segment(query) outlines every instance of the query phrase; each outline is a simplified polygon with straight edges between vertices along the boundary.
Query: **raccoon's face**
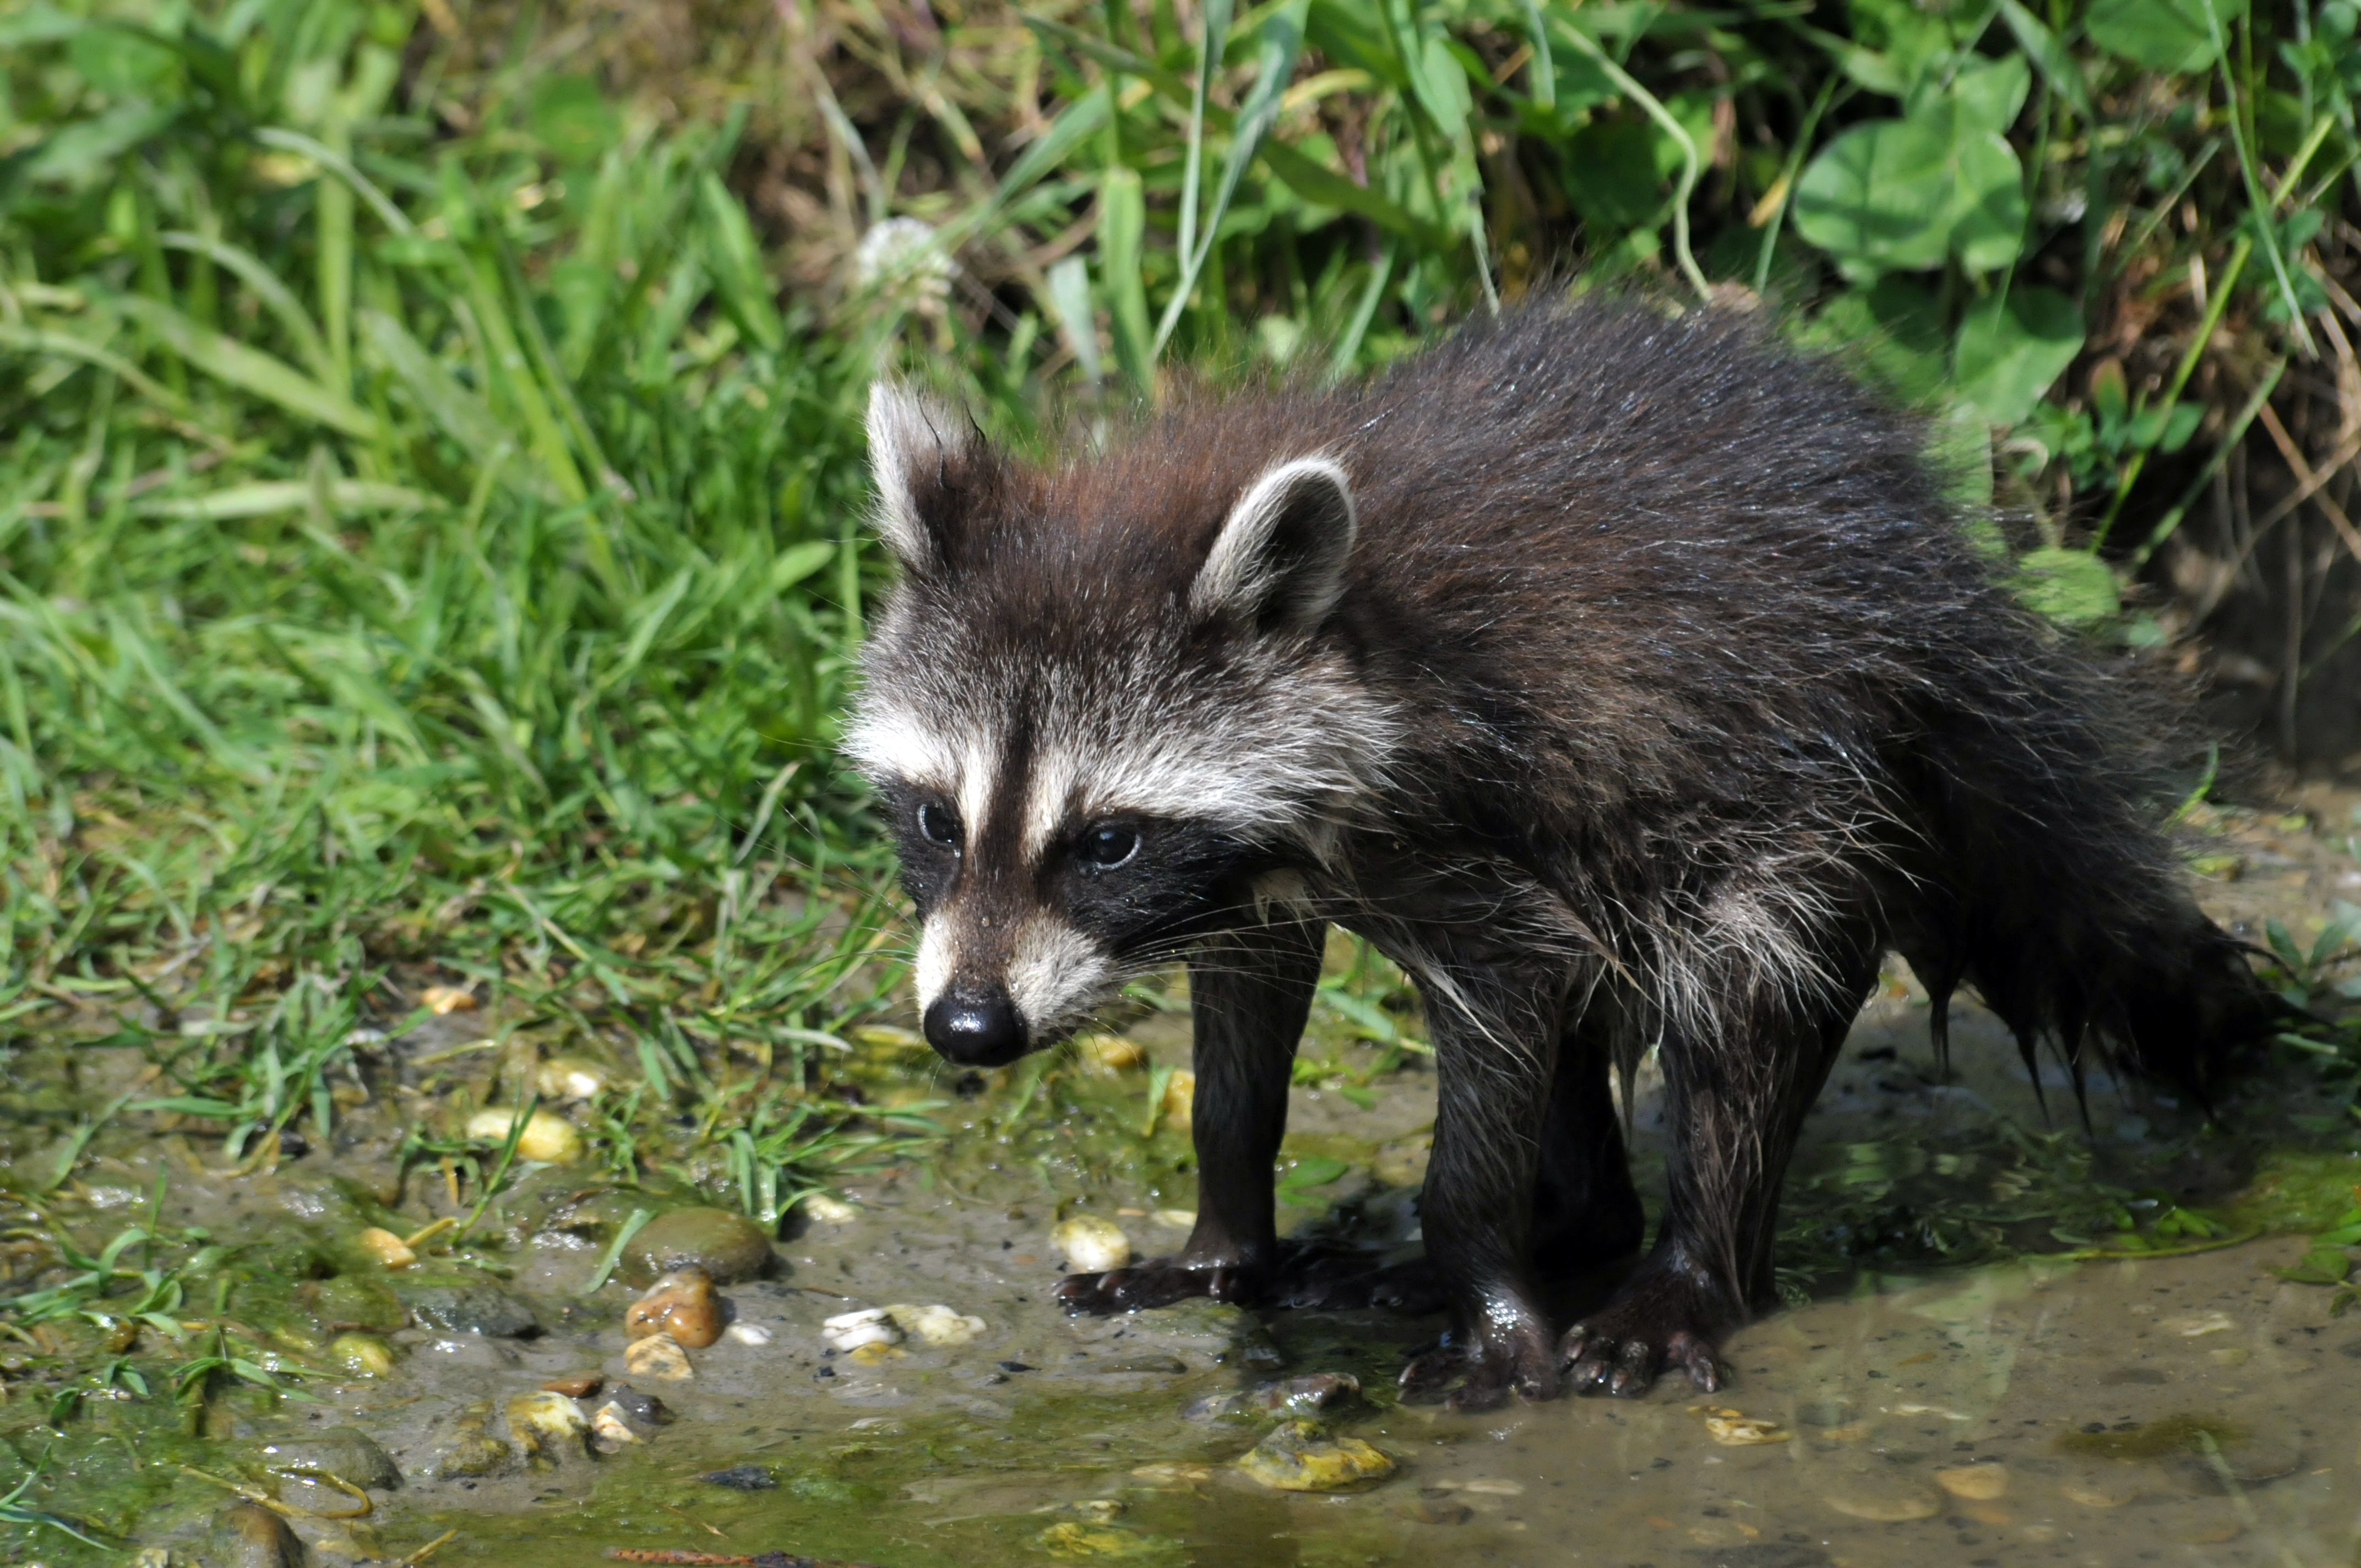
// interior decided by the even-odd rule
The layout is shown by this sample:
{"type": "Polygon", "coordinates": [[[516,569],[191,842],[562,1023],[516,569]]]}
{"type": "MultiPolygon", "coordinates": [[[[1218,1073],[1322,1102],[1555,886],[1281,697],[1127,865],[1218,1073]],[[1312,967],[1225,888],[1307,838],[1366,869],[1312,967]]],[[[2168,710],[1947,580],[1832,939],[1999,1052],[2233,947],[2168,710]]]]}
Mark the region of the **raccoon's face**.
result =
{"type": "Polygon", "coordinates": [[[1334,623],[1356,525],[1344,470],[1320,456],[1268,463],[1235,479],[1148,457],[1042,474],[988,452],[958,414],[883,384],[873,392],[869,423],[882,536],[906,569],[864,651],[864,687],[846,742],[884,802],[922,927],[915,975],[928,1040],[961,1065],[996,1066],[1063,1036],[1136,975],[1170,960],[1192,942],[1299,890],[1339,822],[1365,802],[1395,740],[1395,721],[1359,680],[1334,623]]]}

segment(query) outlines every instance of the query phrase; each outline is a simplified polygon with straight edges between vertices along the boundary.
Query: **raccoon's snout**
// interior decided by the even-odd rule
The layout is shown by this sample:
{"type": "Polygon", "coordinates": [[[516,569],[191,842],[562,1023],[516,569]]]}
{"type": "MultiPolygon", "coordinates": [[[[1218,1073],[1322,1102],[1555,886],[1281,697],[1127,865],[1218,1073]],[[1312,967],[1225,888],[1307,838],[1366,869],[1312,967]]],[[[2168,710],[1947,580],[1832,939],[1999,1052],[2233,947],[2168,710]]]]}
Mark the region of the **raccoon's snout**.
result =
{"type": "Polygon", "coordinates": [[[925,1011],[922,1026],[928,1042],[941,1057],[959,1066],[986,1068],[1005,1065],[1025,1054],[1027,1039],[1026,1023],[1005,988],[955,986],[939,995],[925,1011]]]}

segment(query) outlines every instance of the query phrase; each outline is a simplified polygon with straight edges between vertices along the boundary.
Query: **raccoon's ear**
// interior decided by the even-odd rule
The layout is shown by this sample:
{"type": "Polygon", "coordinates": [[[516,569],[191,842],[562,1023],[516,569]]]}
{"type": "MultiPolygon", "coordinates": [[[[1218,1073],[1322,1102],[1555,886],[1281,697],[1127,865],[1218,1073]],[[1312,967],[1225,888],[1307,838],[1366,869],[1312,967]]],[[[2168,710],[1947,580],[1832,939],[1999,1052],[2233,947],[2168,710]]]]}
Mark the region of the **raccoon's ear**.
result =
{"type": "Polygon", "coordinates": [[[873,382],[865,418],[873,475],[878,499],[873,523],[882,540],[907,570],[923,573],[940,565],[945,557],[945,532],[956,493],[982,452],[972,423],[960,411],[890,380],[873,382]]]}
{"type": "Polygon", "coordinates": [[[1268,469],[1246,489],[1226,518],[1190,592],[1190,609],[1199,616],[1235,613],[1273,630],[1285,626],[1307,630],[1324,619],[1342,593],[1345,565],[1356,537],[1356,516],[1347,477],[1340,465],[1323,456],[1286,461],[1268,469]]]}

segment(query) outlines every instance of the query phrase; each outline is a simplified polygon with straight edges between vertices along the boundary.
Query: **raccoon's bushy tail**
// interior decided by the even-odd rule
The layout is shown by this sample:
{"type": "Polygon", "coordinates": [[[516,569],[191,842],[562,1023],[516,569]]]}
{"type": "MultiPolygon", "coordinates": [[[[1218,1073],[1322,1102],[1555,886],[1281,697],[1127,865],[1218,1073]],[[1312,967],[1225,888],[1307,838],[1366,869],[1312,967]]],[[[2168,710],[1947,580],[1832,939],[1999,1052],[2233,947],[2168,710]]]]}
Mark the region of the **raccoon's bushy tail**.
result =
{"type": "Polygon", "coordinates": [[[2124,738],[2103,732],[2111,694],[2077,690],[2098,677],[2052,668],[2064,688],[2015,689],[2004,706],[1940,725],[1924,753],[1932,775],[1923,781],[1934,864],[1916,883],[1916,928],[1896,939],[1931,994],[1938,1060],[1948,1057],[1947,1001],[1964,982],[2011,1028],[2038,1090],[2037,1049],[2046,1040],[2061,1054],[2081,1100],[2088,1052],[2095,1047],[2109,1065],[2178,1087],[2210,1110],[2229,1070],[2248,1047],[2271,1034],[2290,1010],[2249,969],[2246,948],[2198,908],[2141,781],[2124,767],[2124,738]]]}

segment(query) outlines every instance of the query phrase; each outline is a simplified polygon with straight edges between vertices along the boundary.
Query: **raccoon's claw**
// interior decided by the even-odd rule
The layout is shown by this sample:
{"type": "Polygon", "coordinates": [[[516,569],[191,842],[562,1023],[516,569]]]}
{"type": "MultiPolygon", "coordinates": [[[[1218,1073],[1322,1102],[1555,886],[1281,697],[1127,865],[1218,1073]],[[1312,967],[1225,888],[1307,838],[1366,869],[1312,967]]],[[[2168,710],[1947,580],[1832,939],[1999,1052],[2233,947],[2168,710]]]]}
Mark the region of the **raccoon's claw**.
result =
{"type": "Polygon", "coordinates": [[[1688,1331],[1678,1331],[1661,1340],[1644,1333],[1617,1334],[1601,1322],[1577,1324],[1568,1331],[1560,1346],[1558,1361],[1569,1387],[1578,1394],[1603,1392],[1618,1398],[1637,1398],[1648,1392],[1661,1371],[1678,1367],[1701,1392],[1717,1392],[1723,1387],[1723,1375],[1710,1342],[1688,1331]]]}
{"type": "Polygon", "coordinates": [[[1450,1339],[1411,1358],[1401,1372],[1398,1386],[1404,1402],[1422,1402],[1441,1396],[1447,1409],[1466,1414],[1494,1409],[1505,1404],[1512,1395],[1532,1401],[1546,1400],[1556,1396],[1561,1386],[1544,1330],[1512,1332],[1499,1338],[1481,1338],[1472,1350],[1450,1339]]]}
{"type": "Polygon", "coordinates": [[[1191,1265],[1172,1257],[1152,1259],[1105,1273],[1068,1275],[1053,1288],[1053,1297],[1069,1315],[1113,1315],[1164,1306],[1184,1299],[1205,1296],[1221,1302],[1246,1302],[1253,1292],[1246,1270],[1232,1265],[1191,1265]]]}

